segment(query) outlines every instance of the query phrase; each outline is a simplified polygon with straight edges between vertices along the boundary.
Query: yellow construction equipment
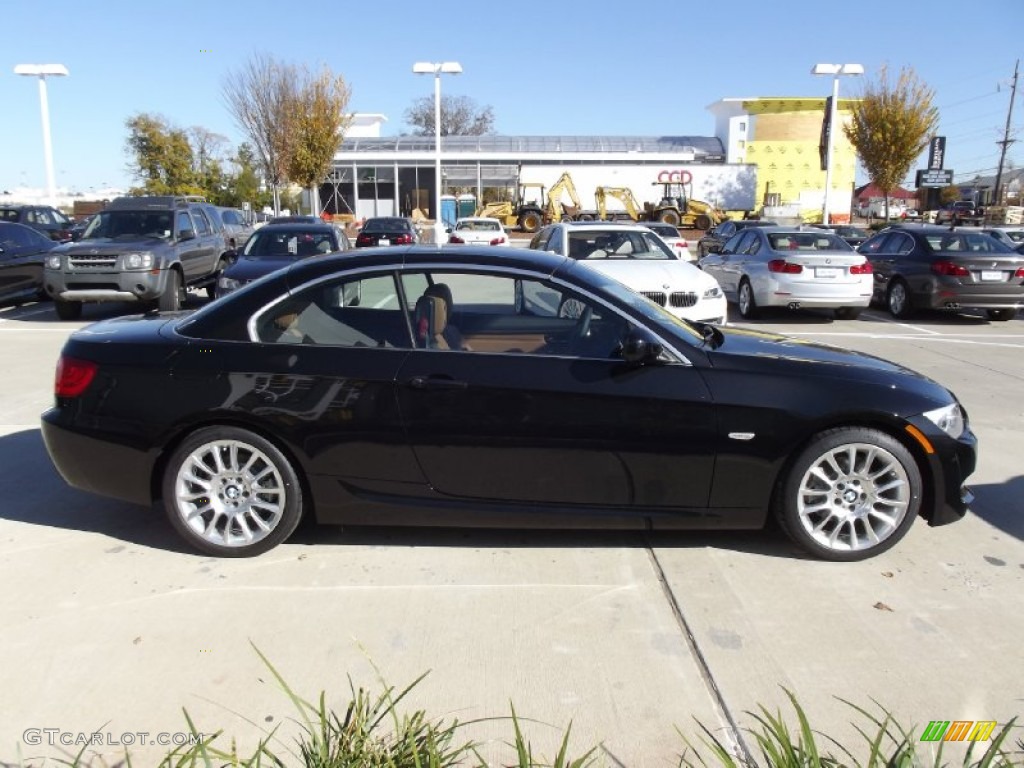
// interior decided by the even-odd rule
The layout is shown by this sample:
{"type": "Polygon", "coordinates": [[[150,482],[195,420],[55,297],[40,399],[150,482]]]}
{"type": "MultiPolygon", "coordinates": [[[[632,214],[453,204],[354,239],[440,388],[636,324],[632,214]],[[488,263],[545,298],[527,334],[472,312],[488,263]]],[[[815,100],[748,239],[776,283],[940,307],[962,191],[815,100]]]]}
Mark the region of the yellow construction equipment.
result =
{"type": "Polygon", "coordinates": [[[624,206],[626,215],[633,221],[637,221],[642,218],[643,212],[631,189],[624,187],[618,187],[598,186],[595,191],[595,197],[598,219],[603,220],[608,219],[606,197],[612,197],[620,201],[624,206]]]}
{"type": "Polygon", "coordinates": [[[545,212],[545,223],[562,221],[575,219],[582,210],[580,200],[577,193],[576,188],[571,176],[568,172],[563,172],[559,178],[548,191],[545,212]],[[565,206],[562,201],[563,193],[567,194],[572,202],[572,206],[565,206]]]}
{"type": "Polygon", "coordinates": [[[477,208],[475,216],[498,218],[506,228],[517,227],[527,233],[533,233],[539,230],[544,221],[547,199],[544,184],[519,182],[517,186],[516,198],[512,201],[500,201],[487,203],[477,208]],[[531,196],[534,191],[538,193],[535,197],[531,196]]]}
{"type": "Polygon", "coordinates": [[[670,224],[674,226],[704,230],[710,229],[727,218],[726,213],[713,205],[704,201],[693,199],[685,184],[675,182],[653,182],[663,187],[662,199],[657,203],[644,203],[645,218],[670,224]]]}

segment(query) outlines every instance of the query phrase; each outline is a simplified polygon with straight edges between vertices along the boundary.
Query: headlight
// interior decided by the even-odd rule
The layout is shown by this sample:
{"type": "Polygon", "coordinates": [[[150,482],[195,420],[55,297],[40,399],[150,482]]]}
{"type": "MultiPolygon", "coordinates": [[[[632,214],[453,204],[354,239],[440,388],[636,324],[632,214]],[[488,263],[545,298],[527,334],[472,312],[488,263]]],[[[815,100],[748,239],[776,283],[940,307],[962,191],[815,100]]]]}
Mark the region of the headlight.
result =
{"type": "Polygon", "coordinates": [[[709,288],[704,291],[703,298],[706,299],[712,299],[717,298],[723,295],[722,291],[719,285],[715,285],[714,287],[709,288]]]}
{"type": "Polygon", "coordinates": [[[221,294],[225,294],[234,291],[241,287],[242,283],[238,280],[223,276],[218,277],[217,283],[218,293],[221,294]]]}
{"type": "Polygon", "coordinates": [[[49,254],[46,259],[46,267],[49,269],[57,270],[61,269],[62,261],[60,254],[49,254]]]}
{"type": "Polygon", "coordinates": [[[152,267],[153,263],[153,254],[149,252],[127,253],[124,258],[124,265],[126,269],[148,269],[152,267]]]}
{"type": "Polygon", "coordinates": [[[966,425],[966,418],[962,408],[957,402],[946,406],[926,412],[923,415],[952,438],[957,439],[964,433],[966,425]]]}

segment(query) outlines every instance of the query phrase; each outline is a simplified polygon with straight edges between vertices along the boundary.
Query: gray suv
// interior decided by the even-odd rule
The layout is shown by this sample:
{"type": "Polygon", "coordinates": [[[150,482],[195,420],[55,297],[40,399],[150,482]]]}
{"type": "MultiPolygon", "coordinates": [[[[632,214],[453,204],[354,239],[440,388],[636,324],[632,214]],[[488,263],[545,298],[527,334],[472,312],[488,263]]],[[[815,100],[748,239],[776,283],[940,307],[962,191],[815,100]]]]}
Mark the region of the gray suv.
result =
{"type": "Polygon", "coordinates": [[[180,310],[187,288],[205,287],[212,299],[218,276],[233,256],[226,248],[223,231],[218,232],[200,203],[186,198],[165,196],[118,197],[92,220],[79,241],[61,246],[51,252],[45,261],[44,289],[53,298],[58,318],[73,321],[81,316],[83,302],[130,301],[167,311],[180,310]]]}

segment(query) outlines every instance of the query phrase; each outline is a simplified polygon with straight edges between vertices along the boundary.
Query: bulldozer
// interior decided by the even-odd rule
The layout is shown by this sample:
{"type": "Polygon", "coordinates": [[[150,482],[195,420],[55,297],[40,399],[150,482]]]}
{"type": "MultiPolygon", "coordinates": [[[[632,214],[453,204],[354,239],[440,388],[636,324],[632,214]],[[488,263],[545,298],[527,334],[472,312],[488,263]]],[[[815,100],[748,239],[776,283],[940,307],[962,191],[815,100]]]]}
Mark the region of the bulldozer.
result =
{"type": "Polygon", "coordinates": [[[707,230],[727,219],[726,213],[708,202],[692,199],[692,187],[688,190],[687,185],[677,182],[653,182],[657,186],[663,186],[662,199],[657,203],[644,203],[644,219],[658,221],[680,227],[707,230]]]}

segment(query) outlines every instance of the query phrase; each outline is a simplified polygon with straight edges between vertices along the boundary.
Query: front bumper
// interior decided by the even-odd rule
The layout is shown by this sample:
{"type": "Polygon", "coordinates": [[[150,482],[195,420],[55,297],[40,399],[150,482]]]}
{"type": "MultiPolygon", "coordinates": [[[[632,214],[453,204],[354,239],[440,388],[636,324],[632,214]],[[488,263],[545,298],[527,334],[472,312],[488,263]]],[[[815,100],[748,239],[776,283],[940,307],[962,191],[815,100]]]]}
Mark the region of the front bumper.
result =
{"type": "Polygon", "coordinates": [[[112,301],[144,301],[156,299],[162,295],[167,285],[168,270],[153,269],[144,271],[66,272],[53,270],[44,270],[44,287],[48,295],[55,299],[70,301],[99,302],[112,301]]]}
{"type": "Polygon", "coordinates": [[[931,483],[926,492],[926,501],[930,499],[928,507],[922,506],[920,514],[932,526],[943,525],[958,521],[964,517],[975,497],[965,481],[974,472],[977,462],[977,439],[968,426],[959,438],[953,439],[940,430],[925,417],[920,416],[909,420],[911,424],[925,436],[935,452],[925,454],[931,483]]]}

